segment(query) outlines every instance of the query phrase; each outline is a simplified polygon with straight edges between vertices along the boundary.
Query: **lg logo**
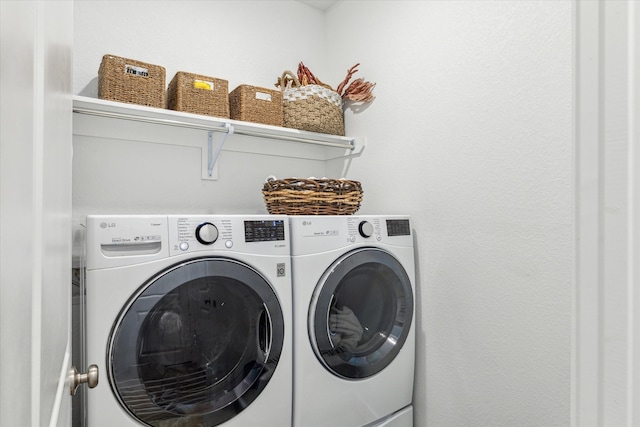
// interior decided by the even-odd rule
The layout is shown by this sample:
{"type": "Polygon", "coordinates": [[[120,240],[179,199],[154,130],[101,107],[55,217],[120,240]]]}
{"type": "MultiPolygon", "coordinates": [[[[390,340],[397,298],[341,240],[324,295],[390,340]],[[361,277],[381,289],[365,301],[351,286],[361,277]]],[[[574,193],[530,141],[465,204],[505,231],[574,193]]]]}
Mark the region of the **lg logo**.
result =
{"type": "Polygon", "coordinates": [[[310,221],[304,220],[303,222],[302,220],[302,225],[304,226],[308,226],[312,225],[312,222],[310,221]]]}
{"type": "Polygon", "coordinates": [[[100,228],[103,228],[101,229],[116,227],[116,223],[112,223],[102,222],[100,224],[100,228]]]}

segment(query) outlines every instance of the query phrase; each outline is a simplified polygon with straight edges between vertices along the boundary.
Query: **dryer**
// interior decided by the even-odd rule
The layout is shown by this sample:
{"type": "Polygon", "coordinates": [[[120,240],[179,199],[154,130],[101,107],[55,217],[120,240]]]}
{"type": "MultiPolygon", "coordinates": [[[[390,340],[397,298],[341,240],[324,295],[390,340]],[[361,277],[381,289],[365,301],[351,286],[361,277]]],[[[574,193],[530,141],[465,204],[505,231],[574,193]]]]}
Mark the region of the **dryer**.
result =
{"type": "Polygon", "coordinates": [[[224,426],[233,427],[254,425],[291,426],[292,374],[292,349],[290,253],[288,219],[284,216],[153,215],[117,216],[91,215],[87,217],[86,269],[86,360],[99,366],[100,378],[98,386],[87,394],[87,419],[89,427],[112,426],[224,426]]]}
{"type": "Polygon", "coordinates": [[[291,216],[290,220],[293,288],[294,348],[294,396],[293,427],[359,427],[368,425],[412,426],[412,399],[415,357],[414,296],[415,273],[413,239],[409,216],[291,216]]]}

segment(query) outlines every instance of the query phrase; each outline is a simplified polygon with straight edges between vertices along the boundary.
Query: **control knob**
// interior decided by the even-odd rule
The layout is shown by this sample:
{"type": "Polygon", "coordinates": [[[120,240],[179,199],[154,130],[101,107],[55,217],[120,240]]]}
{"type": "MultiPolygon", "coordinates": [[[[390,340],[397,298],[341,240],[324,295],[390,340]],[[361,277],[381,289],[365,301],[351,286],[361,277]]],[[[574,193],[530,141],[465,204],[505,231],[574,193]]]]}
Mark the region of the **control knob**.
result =
{"type": "Polygon", "coordinates": [[[367,238],[372,236],[374,231],[372,224],[366,221],[361,221],[358,227],[358,230],[361,236],[367,238]]]}
{"type": "Polygon", "coordinates": [[[195,236],[198,241],[202,244],[207,245],[213,244],[217,240],[218,236],[218,230],[216,226],[209,222],[205,222],[199,225],[198,225],[195,231],[195,236]]]}

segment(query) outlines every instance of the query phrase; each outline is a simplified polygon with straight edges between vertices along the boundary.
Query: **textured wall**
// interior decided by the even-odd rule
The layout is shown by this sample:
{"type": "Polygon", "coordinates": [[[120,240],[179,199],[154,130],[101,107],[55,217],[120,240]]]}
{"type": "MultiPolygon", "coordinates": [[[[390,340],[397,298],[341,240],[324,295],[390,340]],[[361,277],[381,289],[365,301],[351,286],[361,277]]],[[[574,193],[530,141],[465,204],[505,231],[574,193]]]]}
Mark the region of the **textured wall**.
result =
{"type": "Polygon", "coordinates": [[[569,426],[572,241],[572,15],[570,2],[438,1],[367,2],[366,12],[359,1],[337,3],[327,14],[327,44],[331,46],[329,62],[338,74],[355,62],[362,62],[359,75],[377,83],[375,102],[362,112],[347,112],[347,133],[368,136],[363,156],[350,162],[350,176],[363,181],[365,192],[364,212],[401,212],[413,215],[419,259],[418,354],[415,401],[417,426],[569,426]]]}
{"type": "Polygon", "coordinates": [[[89,96],[97,96],[97,73],[102,55],[111,54],[157,64],[166,67],[167,85],[178,70],[228,79],[230,90],[242,83],[271,88],[284,69],[296,67],[299,61],[308,62],[321,72],[324,68],[326,52],[322,12],[297,2],[275,0],[266,2],[253,0],[239,1],[113,1],[75,0],[75,28],[74,93],[89,96]]]}

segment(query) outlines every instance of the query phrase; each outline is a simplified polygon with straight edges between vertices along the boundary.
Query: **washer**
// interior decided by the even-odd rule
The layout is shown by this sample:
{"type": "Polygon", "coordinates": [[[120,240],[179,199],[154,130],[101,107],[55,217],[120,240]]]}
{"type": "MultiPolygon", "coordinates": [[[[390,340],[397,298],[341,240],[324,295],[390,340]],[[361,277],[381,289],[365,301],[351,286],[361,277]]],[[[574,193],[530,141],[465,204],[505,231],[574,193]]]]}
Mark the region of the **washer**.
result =
{"type": "Polygon", "coordinates": [[[98,365],[100,377],[97,387],[87,393],[87,419],[89,427],[110,426],[248,426],[291,426],[292,378],[292,341],[290,253],[288,220],[287,216],[201,216],[186,215],[98,216],[87,217],[86,280],[86,344],[87,360],[98,365]]]}
{"type": "Polygon", "coordinates": [[[294,398],[293,427],[359,427],[367,425],[412,426],[412,398],[415,360],[414,293],[415,273],[413,240],[409,216],[291,216],[290,220],[292,257],[294,317],[294,398]]]}

